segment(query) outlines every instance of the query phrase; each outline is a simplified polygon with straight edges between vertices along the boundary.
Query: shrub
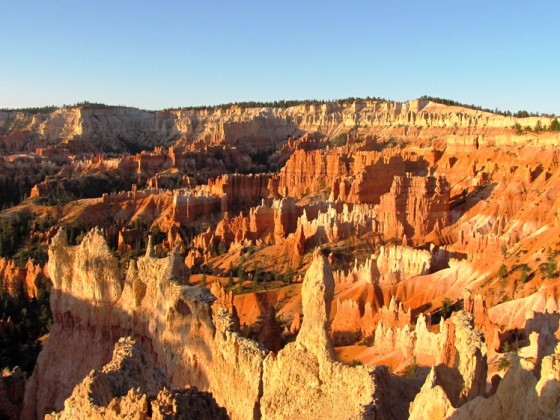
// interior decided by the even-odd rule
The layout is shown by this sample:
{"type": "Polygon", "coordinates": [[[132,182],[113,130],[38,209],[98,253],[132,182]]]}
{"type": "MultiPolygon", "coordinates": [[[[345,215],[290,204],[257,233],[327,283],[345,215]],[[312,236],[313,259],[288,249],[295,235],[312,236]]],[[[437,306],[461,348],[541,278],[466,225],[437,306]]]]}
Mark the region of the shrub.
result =
{"type": "Polygon", "coordinates": [[[533,130],[537,133],[539,133],[539,132],[543,131],[543,129],[542,124],[540,120],[538,120],[535,126],[535,130],[533,130]]]}
{"type": "Polygon", "coordinates": [[[549,256],[546,262],[540,264],[539,269],[544,277],[548,279],[554,278],[557,277],[557,263],[555,258],[550,256],[549,256]]]}
{"type": "Polygon", "coordinates": [[[502,245],[501,250],[503,258],[506,259],[508,254],[507,246],[506,245],[502,245]]]}
{"type": "Polygon", "coordinates": [[[418,375],[419,371],[419,367],[418,365],[415,357],[414,356],[410,365],[409,365],[405,371],[405,376],[408,378],[414,378],[418,375]]]}
{"type": "Polygon", "coordinates": [[[450,317],[452,313],[452,303],[450,299],[449,298],[445,298],[442,303],[441,311],[441,315],[443,319],[446,319],[450,317]]]}
{"type": "Polygon", "coordinates": [[[510,366],[511,368],[511,363],[509,359],[506,357],[502,357],[499,362],[497,368],[500,372],[501,371],[508,369],[510,366]]]}
{"type": "Polygon", "coordinates": [[[243,267],[241,266],[239,266],[237,273],[237,275],[239,283],[243,283],[245,276],[245,272],[243,267]]]}
{"type": "Polygon", "coordinates": [[[502,264],[499,269],[497,274],[499,278],[503,279],[506,277],[507,277],[508,272],[507,268],[505,264],[502,264]]]}
{"type": "Polygon", "coordinates": [[[347,142],[347,139],[348,133],[344,132],[345,133],[341,133],[336,136],[329,139],[329,143],[331,147],[338,147],[345,146],[347,142]]]}
{"type": "Polygon", "coordinates": [[[523,266],[521,270],[521,275],[520,279],[521,283],[525,284],[527,281],[528,270],[526,266],[523,266]]]}
{"type": "Polygon", "coordinates": [[[229,275],[228,279],[227,288],[229,290],[234,286],[233,271],[233,265],[234,264],[230,263],[229,268],[229,275]]]}
{"type": "Polygon", "coordinates": [[[37,298],[30,298],[20,289],[16,296],[10,296],[0,288],[0,321],[6,321],[10,319],[13,326],[13,330],[4,331],[0,336],[0,370],[7,367],[12,368],[17,365],[29,374],[31,374],[41,348],[40,337],[48,333],[52,325],[52,314],[50,309],[49,300],[50,291],[45,284],[39,284],[37,298]]]}

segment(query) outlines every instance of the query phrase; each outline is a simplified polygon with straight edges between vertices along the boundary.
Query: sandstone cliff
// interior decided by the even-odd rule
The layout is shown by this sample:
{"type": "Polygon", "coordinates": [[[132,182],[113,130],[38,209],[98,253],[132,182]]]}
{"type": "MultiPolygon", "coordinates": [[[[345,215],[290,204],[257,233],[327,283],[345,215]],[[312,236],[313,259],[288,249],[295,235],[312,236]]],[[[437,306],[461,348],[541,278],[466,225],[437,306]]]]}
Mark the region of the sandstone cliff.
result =
{"type": "MultiPolygon", "coordinates": [[[[539,119],[521,120],[419,100],[401,104],[369,100],[278,108],[216,108],[152,112],[116,107],[75,107],[44,114],[0,113],[0,153],[15,153],[0,157],[0,188],[10,184],[35,188],[20,208],[34,215],[55,214],[58,223],[83,231],[97,225],[107,228],[90,232],[78,246],[68,246],[61,233],[52,240],[47,271],[53,282],[52,305],[55,322],[27,388],[24,418],[34,418],[59,409],[85,389],[84,377],[101,377],[120,338],[132,336],[171,388],[195,387],[209,392],[232,418],[319,416],[404,416],[410,411],[412,417],[459,415],[460,410],[480,416],[479,408],[509,415],[553,416],[550,400],[540,408],[502,410],[495,373],[503,349],[517,347],[528,375],[512,367],[508,385],[554,368],[554,358],[548,358],[560,335],[558,286],[560,161],[558,133],[515,130],[513,124],[535,125],[539,119]],[[388,363],[396,374],[419,370],[414,378],[396,378],[383,369],[348,365],[388,363]],[[214,283],[218,301],[202,287],[192,286],[183,260],[193,272],[192,284],[214,283]],[[136,258],[148,228],[155,233],[144,257],[136,258]],[[216,283],[226,284],[228,272],[239,273],[224,292],[216,283]],[[95,199],[73,200],[73,192],[84,190],[95,199]],[[103,195],[94,188],[101,179],[108,191],[127,190],[103,195]],[[129,156],[107,155],[105,151],[137,151],[129,156]],[[69,203],[47,206],[64,193],[69,203]],[[460,312],[440,322],[462,306],[473,316],[460,312]],[[318,246],[328,258],[310,254],[318,246]]],[[[0,259],[0,275],[9,294],[22,287],[30,297],[43,271],[33,264],[24,269],[0,259]]],[[[152,392],[109,393],[115,407],[135,406],[156,413],[152,392]]],[[[29,225],[29,246],[43,246],[56,230],[29,225]]],[[[169,391],[158,399],[161,410],[172,412],[180,394],[169,391]]],[[[537,391],[552,401],[556,397],[552,372],[548,385],[537,391]]],[[[14,325],[6,318],[1,325],[12,331],[14,325]]],[[[534,383],[518,391],[533,393],[534,383]]],[[[6,221],[15,208],[0,214],[6,221]]]]}
{"type": "Polygon", "coordinates": [[[334,290],[334,281],[326,258],[317,255],[306,275],[302,288],[303,322],[295,343],[290,343],[276,355],[271,354],[265,359],[263,380],[264,390],[261,405],[263,419],[283,419],[303,417],[314,418],[363,418],[374,409],[375,378],[372,371],[364,367],[348,367],[334,361],[332,345],[328,337],[329,312],[334,290]]]}
{"type": "Polygon", "coordinates": [[[274,355],[263,350],[260,345],[237,334],[233,315],[221,306],[209,309],[215,298],[204,289],[186,285],[186,277],[176,254],[163,259],[154,259],[149,248],[146,256],[130,264],[125,278],[121,280],[117,261],[111,254],[100,232],[95,230],[85,237],[79,246],[66,246],[62,233],[54,238],[50,249],[49,272],[53,280],[52,305],[55,323],[27,388],[23,415],[27,418],[41,417],[49,411],[65,409],[57,416],[75,416],[84,409],[83,398],[89,398],[87,413],[100,417],[121,410],[139,410],[146,413],[148,403],[157,405],[162,398],[176,398],[159,395],[154,403],[150,396],[163,386],[194,386],[210,391],[218,403],[225,406],[232,418],[282,418],[306,414],[338,418],[342,415],[353,418],[369,415],[379,408],[374,396],[376,376],[370,368],[346,366],[334,361],[333,349],[329,337],[329,314],[334,288],[334,281],[326,258],[318,253],[305,278],[302,291],[303,321],[297,340],[274,355]],[[129,339],[119,339],[126,336],[134,336],[137,346],[129,339]],[[109,363],[115,342],[113,360],[109,363]]]}
{"type": "Polygon", "coordinates": [[[161,371],[155,365],[141,345],[128,337],[120,339],[116,344],[111,361],[100,370],[93,370],[74,389],[71,396],[64,402],[64,410],[46,416],[47,419],[101,419],[114,418],[157,419],[175,418],[190,419],[228,419],[226,411],[217,405],[211,395],[193,388],[169,391],[170,385],[161,371]]]}
{"type": "Polygon", "coordinates": [[[535,126],[539,119],[545,126],[551,122],[547,117],[519,119],[456,107],[448,107],[421,99],[403,103],[362,100],[354,102],[301,105],[285,108],[210,108],[199,110],[145,111],[133,108],[89,105],[61,108],[49,113],[32,114],[20,111],[0,111],[0,133],[7,136],[22,133],[23,140],[11,141],[11,150],[20,151],[44,146],[54,142],[72,143],[82,139],[108,151],[123,150],[132,147],[153,147],[177,138],[186,138],[188,143],[201,145],[224,144],[237,147],[242,143],[251,148],[274,148],[277,142],[309,132],[318,132],[329,135],[347,132],[355,126],[364,127],[374,133],[401,125],[419,129],[414,134],[427,138],[441,132],[453,134],[459,130],[469,128],[470,134],[495,135],[499,130],[511,129],[517,121],[523,126],[535,126]]]}
{"type": "Polygon", "coordinates": [[[16,261],[0,258],[0,287],[10,296],[15,297],[21,292],[26,296],[30,298],[37,298],[39,287],[46,287],[48,282],[43,268],[29,260],[24,268],[17,267],[16,261]]]}
{"type": "Polygon", "coordinates": [[[512,354],[508,355],[510,367],[497,387],[496,393],[488,398],[478,397],[459,408],[454,408],[441,388],[437,383],[437,379],[433,371],[430,375],[411,410],[411,418],[424,418],[429,413],[431,419],[480,419],[495,418],[499,419],[522,418],[559,419],[560,409],[560,395],[559,354],[557,352],[544,358],[539,380],[533,371],[535,367],[532,362],[522,359],[512,354]]]}

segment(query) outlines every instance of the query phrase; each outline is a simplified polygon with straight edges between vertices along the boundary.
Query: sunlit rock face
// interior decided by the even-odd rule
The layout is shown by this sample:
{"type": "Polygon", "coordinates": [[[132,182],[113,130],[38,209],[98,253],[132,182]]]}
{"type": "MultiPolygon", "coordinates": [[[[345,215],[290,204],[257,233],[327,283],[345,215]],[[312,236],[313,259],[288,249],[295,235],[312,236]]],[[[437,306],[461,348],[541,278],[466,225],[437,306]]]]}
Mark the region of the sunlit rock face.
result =
{"type": "MultiPolygon", "coordinates": [[[[60,220],[41,235],[30,231],[28,241],[50,246],[47,268],[30,262],[24,267],[0,258],[0,278],[8,296],[21,288],[30,299],[38,296],[40,283],[48,277],[53,283],[51,298],[54,323],[26,389],[22,418],[42,418],[46,413],[63,418],[183,415],[196,404],[200,417],[261,418],[554,418],[558,410],[558,352],[560,295],[553,261],[559,254],[560,163],[557,132],[516,132],[513,123],[534,126],[539,119],[517,119],[420,100],[398,104],[370,100],[279,108],[221,108],[152,112],[117,107],[69,108],[35,116],[0,111],[0,154],[0,173],[0,182],[25,185],[33,198],[32,211],[58,213],[60,220]],[[51,206],[40,204],[51,197],[91,188],[100,177],[122,190],[51,206]],[[90,230],[76,247],[67,245],[64,233],[55,234],[60,224],[90,230]],[[516,358],[505,351],[519,348],[516,358]],[[148,249],[138,258],[140,245],[148,249]],[[233,284],[224,287],[231,273],[233,284]],[[155,233],[148,242],[147,229],[155,233]]],[[[2,320],[0,332],[13,332],[14,322],[2,320]]],[[[11,412],[20,412],[20,400],[11,412]]]]}
{"type": "Polygon", "coordinates": [[[148,354],[142,346],[129,337],[120,339],[116,344],[111,361],[100,370],[92,370],[81,383],[74,388],[70,397],[66,399],[63,410],[57,413],[47,414],[46,419],[91,419],[116,418],[161,419],[178,416],[184,418],[228,419],[226,410],[218,406],[210,394],[193,388],[170,391],[171,385],[161,370],[156,367],[148,354]]]}
{"type": "Polygon", "coordinates": [[[265,419],[306,417],[313,418],[363,418],[374,405],[375,381],[373,370],[363,367],[349,367],[334,361],[332,345],[328,336],[329,313],[334,291],[334,281],[330,267],[325,257],[317,253],[305,277],[302,288],[303,322],[296,341],[288,345],[276,355],[270,353],[264,361],[264,392],[261,401],[262,414],[265,419]]]}
{"type": "Polygon", "coordinates": [[[217,314],[214,327],[210,305],[215,298],[205,289],[183,285],[187,279],[184,267],[175,255],[162,259],[153,258],[149,249],[147,256],[131,263],[123,281],[117,261],[112,255],[100,232],[95,230],[86,236],[79,246],[70,247],[65,244],[63,232],[54,238],[50,249],[49,272],[53,282],[51,301],[55,321],[51,334],[28,386],[24,416],[41,418],[45,413],[62,408],[63,401],[71,394],[72,390],[91,369],[99,369],[110,360],[114,343],[122,336],[131,335],[144,344],[148,353],[164,374],[167,382],[175,386],[195,385],[203,389],[216,387],[215,396],[229,400],[229,414],[240,416],[254,412],[259,393],[259,382],[253,379],[260,377],[264,354],[257,344],[241,338],[228,330],[227,316],[217,314]],[[245,378],[246,398],[233,397],[233,389],[245,378]],[[246,367],[240,360],[246,358],[246,367]],[[228,387],[219,386],[223,381],[228,387]]]}

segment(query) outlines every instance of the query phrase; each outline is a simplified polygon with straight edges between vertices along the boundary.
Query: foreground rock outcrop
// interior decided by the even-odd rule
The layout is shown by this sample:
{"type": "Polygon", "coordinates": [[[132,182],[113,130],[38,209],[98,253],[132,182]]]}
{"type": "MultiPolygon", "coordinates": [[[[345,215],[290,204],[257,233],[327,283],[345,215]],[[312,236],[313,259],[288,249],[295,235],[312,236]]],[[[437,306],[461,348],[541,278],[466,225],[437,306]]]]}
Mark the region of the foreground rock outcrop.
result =
{"type": "Polygon", "coordinates": [[[436,371],[432,370],[411,408],[410,418],[419,419],[472,419],[479,420],[491,418],[498,419],[522,418],[527,419],[560,419],[560,354],[557,349],[555,353],[544,358],[539,379],[535,370],[535,366],[531,361],[522,359],[513,354],[508,355],[509,365],[508,371],[501,380],[494,395],[487,398],[480,396],[458,408],[451,403],[439,381],[436,371]]]}
{"type": "Polygon", "coordinates": [[[305,277],[302,289],[303,322],[295,343],[289,344],[276,355],[271,354],[265,359],[263,380],[264,390],[261,404],[263,419],[318,418],[360,418],[373,416],[374,408],[375,378],[372,370],[362,366],[356,367],[345,366],[333,360],[333,349],[328,334],[329,313],[334,291],[334,281],[330,267],[325,256],[316,255],[314,260],[305,277]]]}
{"type": "MultiPolygon", "coordinates": [[[[69,246],[62,232],[53,238],[49,253],[48,271],[53,281],[51,304],[55,322],[26,390],[23,418],[41,418],[53,410],[59,418],[94,417],[117,417],[136,412],[155,419],[159,412],[179,412],[194,400],[213,411],[212,401],[225,408],[230,418],[405,418],[402,414],[411,400],[410,418],[459,416],[465,413],[476,418],[484,412],[506,412],[491,405],[503,391],[516,371],[514,364],[494,394],[486,399],[487,350],[482,334],[476,331],[472,313],[461,311],[439,326],[439,333],[430,332],[431,324],[420,314],[414,331],[410,330],[411,312],[404,310],[401,302],[393,300],[389,306],[358,320],[362,322],[376,322],[374,348],[389,353],[401,348],[405,357],[432,358],[435,364],[418,394],[413,398],[414,383],[395,383],[386,369],[345,365],[336,361],[331,340],[331,308],[335,290],[335,282],[327,257],[317,251],[301,285],[302,320],[296,340],[275,353],[267,351],[258,342],[240,336],[232,295],[215,287],[219,302],[207,289],[189,285],[187,269],[176,250],[165,258],[155,258],[151,240],[145,256],[130,262],[125,274],[110,250],[100,230],[93,230],[76,246],[69,246]],[[211,392],[203,398],[192,387],[211,392]]],[[[554,412],[558,389],[557,354],[542,358],[541,379],[527,382],[540,395],[531,414],[554,412]]],[[[345,304],[338,308],[343,311],[360,313],[355,305],[345,304]]],[[[429,261],[428,254],[419,260],[429,261]]],[[[532,375],[533,366],[526,369],[532,375]]]]}
{"type": "Polygon", "coordinates": [[[180,387],[191,385],[208,390],[214,330],[210,305],[215,299],[205,288],[183,286],[188,282],[186,269],[176,254],[160,259],[152,257],[153,251],[149,249],[145,257],[130,263],[124,280],[116,258],[112,255],[100,231],[94,230],[87,235],[79,246],[67,247],[64,233],[59,233],[53,240],[49,252],[49,273],[53,282],[51,304],[54,320],[49,339],[39,357],[38,363],[28,384],[23,415],[27,418],[41,418],[45,413],[60,410],[63,402],[71,393],[74,387],[93,369],[99,369],[110,361],[114,344],[123,336],[132,336],[142,343],[173,386],[180,387]]]}
{"type": "Polygon", "coordinates": [[[169,391],[170,385],[160,369],[155,366],[142,346],[129,337],[120,339],[115,346],[112,360],[99,371],[94,370],[78,385],[74,389],[71,396],[64,402],[64,411],[45,417],[52,420],[125,418],[146,419],[169,419],[173,418],[190,419],[228,419],[225,409],[219,407],[209,393],[199,391],[195,388],[169,391]]]}
{"type": "Polygon", "coordinates": [[[241,337],[236,331],[235,315],[219,305],[212,310],[211,306],[215,299],[206,289],[188,285],[184,266],[175,253],[164,259],[153,258],[150,244],[145,257],[130,263],[123,282],[117,260],[112,255],[99,230],[92,230],[78,246],[67,246],[63,233],[55,237],[49,251],[49,272],[54,282],[51,300],[55,322],[27,388],[23,415],[27,418],[41,418],[48,412],[64,409],[62,416],[77,416],[83,405],[80,401],[88,394],[94,405],[91,412],[100,417],[121,408],[145,410],[148,397],[163,387],[181,388],[191,386],[210,391],[218,404],[223,405],[231,418],[290,418],[294,416],[319,416],[330,418],[371,416],[376,411],[375,383],[384,373],[375,374],[371,368],[346,366],[334,361],[332,345],[329,338],[329,314],[334,288],[334,280],[326,257],[317,253],[304,281],[302,290],[303,320],[297,340],[274,355],[264,350],[257,342],[241,337]],[[138,345],[127,339],[120,339],[131,335],[138,345]]]}

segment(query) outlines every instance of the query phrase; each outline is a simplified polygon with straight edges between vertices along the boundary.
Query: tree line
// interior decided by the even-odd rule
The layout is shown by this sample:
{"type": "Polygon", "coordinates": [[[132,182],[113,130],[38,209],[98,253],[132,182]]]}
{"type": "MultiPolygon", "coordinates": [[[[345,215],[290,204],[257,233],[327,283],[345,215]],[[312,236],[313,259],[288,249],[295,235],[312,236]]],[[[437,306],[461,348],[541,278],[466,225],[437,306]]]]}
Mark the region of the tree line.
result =
{"type": "Polygon", "coordinates": [[[480,111],[487,112],[504,116],[512,116],[518,118],[522,118],[538,116],[550,117],[555,116],[550,114],[529,112],[525,110],[521,110],[517,112],[513,113],[509,110],[503,111],[497,108],[493,109],[485,108],[472,104],[467,104],[463,103],[453,100],[425,95],[424,95],[419,99],[428,100],[437,103],[449,106],[457,106],[480,111]]]}

